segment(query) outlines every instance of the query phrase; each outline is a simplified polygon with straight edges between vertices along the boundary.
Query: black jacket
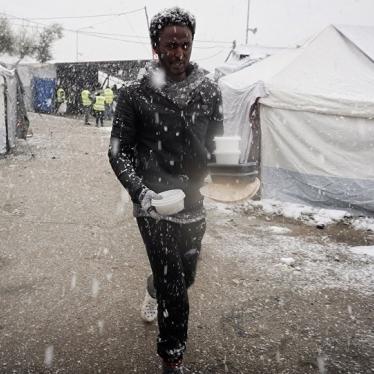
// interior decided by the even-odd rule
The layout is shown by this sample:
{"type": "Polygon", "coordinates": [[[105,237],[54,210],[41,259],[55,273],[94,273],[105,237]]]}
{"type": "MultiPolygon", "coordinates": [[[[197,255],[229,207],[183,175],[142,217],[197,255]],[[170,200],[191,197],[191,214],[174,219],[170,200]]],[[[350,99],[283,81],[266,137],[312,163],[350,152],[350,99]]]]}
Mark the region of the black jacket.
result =
{"type": "Polygon", "coordinates": [[[202,197],[199,191],[207,174],[207,162],[214,149],[214,136],[223,134],[222,111],[222,101],[220,91],[215,83],[202,75],[195,64],[194,72],[189,75],[188,81],[181,84],[176,83],[164,88],[159,88],[153,84],[149,74],[122,90],[119,96],[113,123],[109,156],[111,165],[119,180],[129,193],[133,201],[137,204],[140,192],[146,187],[158,192],[176,188],[182,189],[186,193],[185,204],[185,210],[191,209],[202,203],[202,197]]]}

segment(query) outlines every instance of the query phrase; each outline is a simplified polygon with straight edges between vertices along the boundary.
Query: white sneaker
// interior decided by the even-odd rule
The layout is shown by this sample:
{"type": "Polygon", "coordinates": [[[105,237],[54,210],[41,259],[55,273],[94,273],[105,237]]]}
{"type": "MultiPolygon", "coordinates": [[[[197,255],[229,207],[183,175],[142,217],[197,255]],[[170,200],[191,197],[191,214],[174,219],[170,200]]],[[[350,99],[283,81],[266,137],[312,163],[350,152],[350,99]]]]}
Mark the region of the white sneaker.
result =
{"type": "Polygon", "coordinates": [[[157,318],[158,310],[157,312],[158,303],[157,305],[157,300],[149,295],[148,291],[146,291],[146,293],[141,309],[141,318],[146,322],[152,322],[157,318]]]}

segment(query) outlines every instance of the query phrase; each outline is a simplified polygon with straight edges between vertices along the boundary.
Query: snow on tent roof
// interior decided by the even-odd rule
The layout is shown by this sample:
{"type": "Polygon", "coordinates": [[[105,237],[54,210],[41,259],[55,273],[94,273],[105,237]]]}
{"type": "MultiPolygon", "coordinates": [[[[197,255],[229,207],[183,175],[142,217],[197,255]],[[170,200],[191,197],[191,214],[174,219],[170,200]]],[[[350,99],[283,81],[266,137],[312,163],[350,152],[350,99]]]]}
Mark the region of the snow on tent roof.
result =
{"type": "Polygon", "coordinates": [[[274,107],[297,110],[306,110],[316,112],[343,115],[361,116],[367,118],[374,117],[374,62],[368,57],[372,52],[372,47],[366,48],[368,41],[374,39],[374,28],[358,29],[354,32],[354,26],[350,28],[350,37],[343,34],[344,28],[340,27],[339,32],[335,26],[329,26],[299,49],[283,51],[238,72],[222,78],[219,84],[238,90],[242,90],[250,87],[260,80],[270,94],[261,100],[264,104],[274,107]],[[366,37],[359,38],[364,33],[366,37]]]}
{"type": "Polygon", "coordinates": [[[286,49],[290,50],[292,48],[272,47],[268,47],[257,45],[248,45],[246,46],[240,46],[236,48],[230,52],[230,58],[226,61],[222,63],[215,67],[215,74],[214,79],[217,79],[229,74],[231,74],[252,65],[262,59],[264,59],[274,54],[286,49]],[[247,57],[241,58],[238,57],[245,56],[247,57]]]}
{"type": "Polygon", "coordinates": [[[242,90],[251,86],[257,81],[262,81],[267,82],[281,70],[287,66],[295,57],[299,52],[299,50],[287,50],[278,53],[239,71],[225,77],[221,78],[220,83],[228,86],[234,89],[242,90]]]}
{"type": "Polygon", "coordinates": [[[280,47],[270,47],[258,45],[240,45],[235,48],[234,53],[237,55],[249,56],[253,59],[262,58],[269,56],[288,48],[280,47]]]}
{"type": "Polygon", "coordinates": [[[360,49],[364,53],[370,58],[374,61],[374,27],[366,26],[339,25],[335,27],[347,38],[360,49]]]}
{"type": "Polygon", "coordinates": [[[1,60],[0,63],[0,75],[2,76],[6,76],[13,77],[15,73],[15,70],[13,69],[9,69],[1,65],[1,60]]]}
{"type": "MultiPolygon", "coordinates": [[[[19,60],[19,56],[12,56],[8,54],[4,53],[5,54],[0,54],[0,61],[5,64],[8,65],[12,65],[16,64],[19,60]]],[[[31,57],[26,56],[20,60],[19,64],[23,65],[24,64],[28,64],[37,63],[39,62],[35,59],[31,57]]]]}

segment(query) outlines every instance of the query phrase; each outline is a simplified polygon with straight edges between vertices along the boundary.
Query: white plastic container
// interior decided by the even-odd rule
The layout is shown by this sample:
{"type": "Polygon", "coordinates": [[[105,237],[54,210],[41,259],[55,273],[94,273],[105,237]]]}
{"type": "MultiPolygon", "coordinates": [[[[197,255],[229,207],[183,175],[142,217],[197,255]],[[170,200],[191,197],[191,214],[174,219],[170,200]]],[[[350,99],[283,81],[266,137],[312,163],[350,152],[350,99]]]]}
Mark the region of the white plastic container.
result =
{"type": "Polygon", "coordinates": [[[240,150],[240,142],[241,138],[238,136],[223,136],[221,137],[215,137],[214,139],[216,146],[216,151],[219,152],[235,152],[240,150]]]}
{"type": "Polygon", "coordinates": [[[163,198],[159,200],[153,199],[152,204],[155,208],[158,213],[162,215],[172,215],[178,213],[184,209],[184,201],[185,195],[183,191],[179,189],[172,189],[174,190],[169,190],[159,193],[163,198]]]}
{"type": "Polygon", "coordinates": [[[231,164],[231,165],[235,164],[239,164],[240,155],[240,151],[238,150],[239,151],[227,152],[215,152],[216,162],[218,164],[231,164]]]}

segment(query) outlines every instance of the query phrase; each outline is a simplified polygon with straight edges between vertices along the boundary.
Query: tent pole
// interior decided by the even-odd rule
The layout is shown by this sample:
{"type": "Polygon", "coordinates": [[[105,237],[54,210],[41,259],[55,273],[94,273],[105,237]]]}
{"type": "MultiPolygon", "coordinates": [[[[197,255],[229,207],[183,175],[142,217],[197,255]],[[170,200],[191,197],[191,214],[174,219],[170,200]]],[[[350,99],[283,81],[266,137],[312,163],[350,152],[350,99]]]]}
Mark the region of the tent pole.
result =
{"type": "MultiPolygon", "coordinates": [[[[149,28],[150,26],[149,22],[149,18],[147,10],[147,8],[148,7],[144,6],[145,15],[147,24],[147,30],[149,34],[149,28]]],[[[155,59],[155,53],[153,49],[152,43],[151,42],[152,49],[151,47],[152,59],[155,59]]]]}

